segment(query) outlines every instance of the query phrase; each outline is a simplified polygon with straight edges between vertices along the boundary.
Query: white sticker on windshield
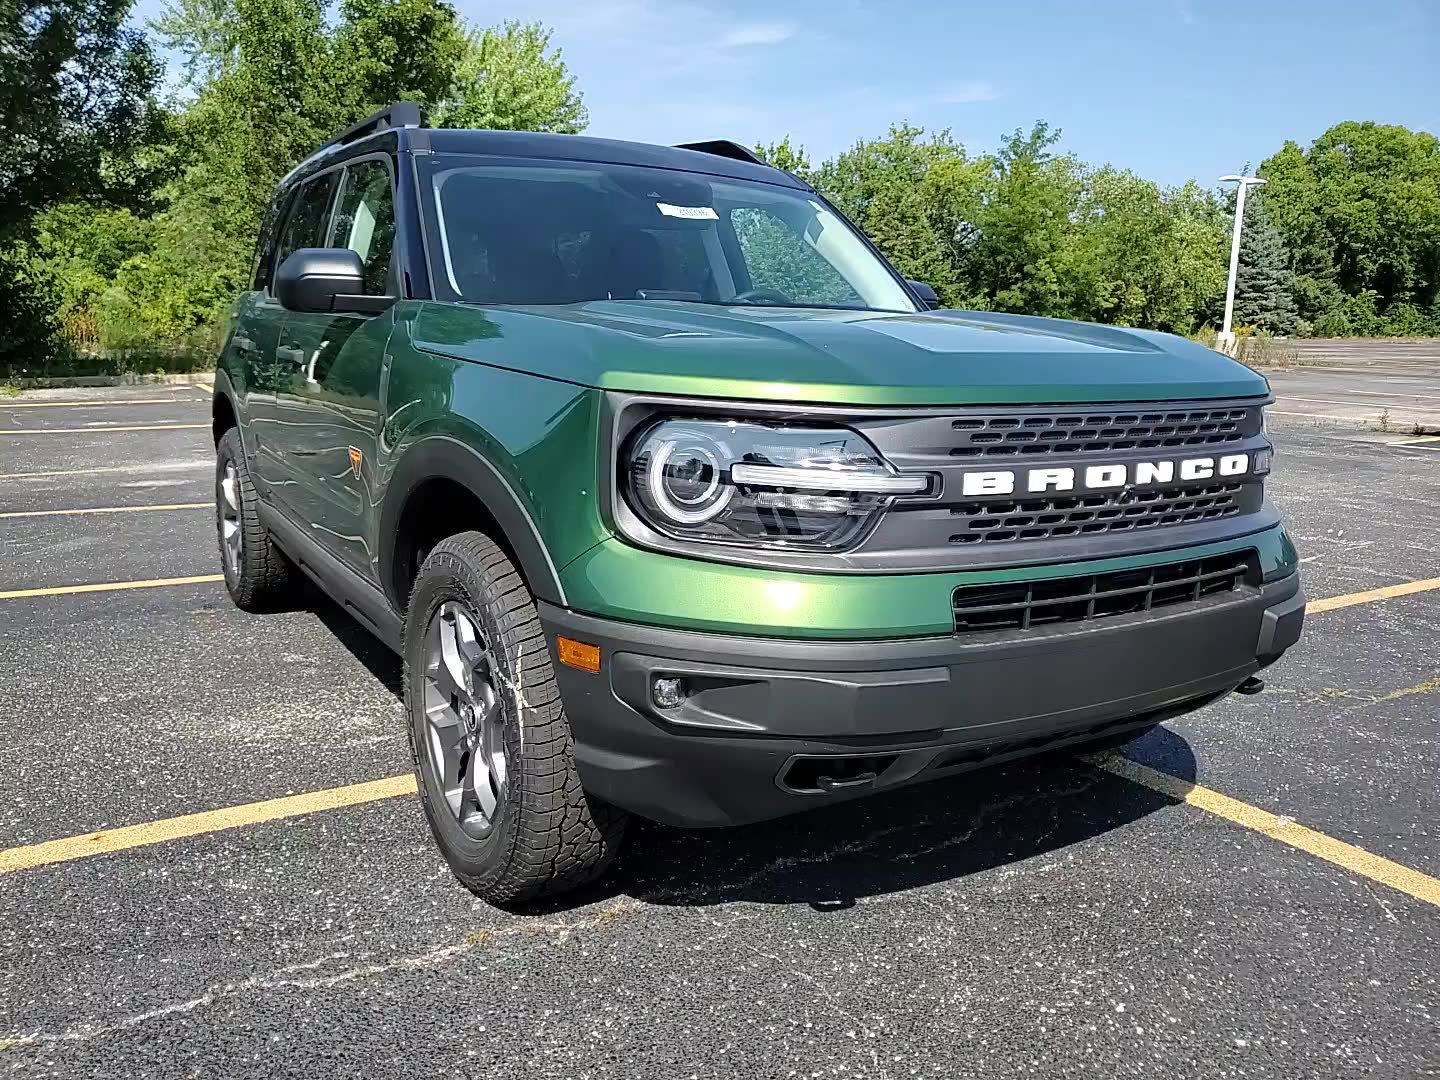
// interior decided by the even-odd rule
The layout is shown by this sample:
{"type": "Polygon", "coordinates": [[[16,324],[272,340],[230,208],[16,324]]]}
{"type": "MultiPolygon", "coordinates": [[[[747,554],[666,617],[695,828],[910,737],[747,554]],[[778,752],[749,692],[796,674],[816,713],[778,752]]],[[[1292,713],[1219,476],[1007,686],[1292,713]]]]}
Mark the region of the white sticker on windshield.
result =
{"type": "Polygon", "coordinates": [[[712,207],[706,206],[682,206],[670,204],[663,202],[657,202],[656,205],[662,215],[691,220],[718,220],[718,215],[712,207]]]}

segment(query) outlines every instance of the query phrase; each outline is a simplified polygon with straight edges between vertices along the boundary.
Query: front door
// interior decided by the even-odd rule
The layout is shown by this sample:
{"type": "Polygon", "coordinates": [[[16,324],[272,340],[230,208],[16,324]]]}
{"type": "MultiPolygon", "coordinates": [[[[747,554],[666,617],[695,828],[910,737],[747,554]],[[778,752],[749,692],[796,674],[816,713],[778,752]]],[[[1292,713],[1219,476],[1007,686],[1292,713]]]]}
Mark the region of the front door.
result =
{"type": "MultiPolygon", "coordinates": [[[[282,412],[289,414],[277,428],[282,468],[292,482],[274,491],[315,538],[367,579],[375,580],[377,552],[371,550],[366,524],[372,502],[386,347],[393,324],[392,315],[322,314],[287,311],[276,352],[294,369],[282,412]]],[[[393,189],[390,162],[377,156],[348,164],[338,178],[339,185],[325,239],[314,246],[352,248],[362,257],[367,295],[395,295],[392,256],[394,232],[393,189]]]]}

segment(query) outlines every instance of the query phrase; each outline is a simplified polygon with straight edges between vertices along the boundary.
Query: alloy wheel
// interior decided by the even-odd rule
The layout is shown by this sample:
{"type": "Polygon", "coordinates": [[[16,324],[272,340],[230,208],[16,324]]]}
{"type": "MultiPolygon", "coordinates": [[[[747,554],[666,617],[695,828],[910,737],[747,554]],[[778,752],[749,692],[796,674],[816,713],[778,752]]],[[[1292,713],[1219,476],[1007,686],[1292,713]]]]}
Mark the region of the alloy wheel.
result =
{"type": "Polygon", "coordinates": [[[222,549],[228,571],[233,579],[239,577],[243,556],[243,531],[240,518],[241,511],[238,473],[234,461],[226,461],[220,485],[220,530],[222,549]]]}
{"type": "Polygon", "coordinates": [[[424,683],[425,741],[428,763],[452,817],[467,835],[478,840],[489,835],[504,804],[507,774],[504,727],[495,657],[478,625],[479,620],[459,602],[444,602],[433,615],[426,630],[424,683]]]}

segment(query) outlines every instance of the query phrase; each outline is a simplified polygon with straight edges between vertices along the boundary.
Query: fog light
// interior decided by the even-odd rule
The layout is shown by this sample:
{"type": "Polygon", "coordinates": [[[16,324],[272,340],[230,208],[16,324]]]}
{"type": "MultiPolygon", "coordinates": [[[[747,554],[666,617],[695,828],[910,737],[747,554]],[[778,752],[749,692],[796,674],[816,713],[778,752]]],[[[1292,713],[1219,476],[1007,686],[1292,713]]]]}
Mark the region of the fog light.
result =
{"type": "Polygon", "coordinates": [[[652,699],[657,707],[668,709],[674,708],[682,704],[686,696],[684,682],[681,678],[667,677],[661,677],[654,680],[652,688],[652,699]]]}

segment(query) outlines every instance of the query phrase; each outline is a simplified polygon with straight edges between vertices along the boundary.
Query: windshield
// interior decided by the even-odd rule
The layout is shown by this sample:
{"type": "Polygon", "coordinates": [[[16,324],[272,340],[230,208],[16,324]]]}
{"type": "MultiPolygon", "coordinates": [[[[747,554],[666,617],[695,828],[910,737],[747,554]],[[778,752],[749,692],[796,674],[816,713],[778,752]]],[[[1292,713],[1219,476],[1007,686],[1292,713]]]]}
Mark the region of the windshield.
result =
{"type": "Polygon", "coordinates": [[[597,163],[536,161],[476,164],[477,158],[441,156],[428,169],[433,208],[431,257],[438,292],[456,299],[485,304],[568,304],[596,300],[658,300],[913,312],[916,304],[889,269],[847,224],[810,193],[794,188],[679,171],[597,163]]]}

